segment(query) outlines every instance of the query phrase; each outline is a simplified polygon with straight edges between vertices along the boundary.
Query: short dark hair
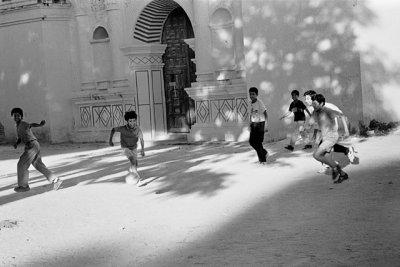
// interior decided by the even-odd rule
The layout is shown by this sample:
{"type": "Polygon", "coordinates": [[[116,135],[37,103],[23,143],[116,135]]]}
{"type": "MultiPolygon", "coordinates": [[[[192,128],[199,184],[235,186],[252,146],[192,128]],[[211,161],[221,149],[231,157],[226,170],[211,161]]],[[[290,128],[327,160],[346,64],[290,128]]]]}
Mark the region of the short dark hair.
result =
{"type": "Polygon", "coordinates": [[[23,110],[21,108],[17,107],[16,107],[12,109],[11,112],[11,116],[14,116],[12,115],[16,113],[19,114],[23,117],[23,110]]]}
{"type": "Polygon", "coordinates": [[[316,95],[316,92],[312,90],[309,90],[305,92],[304,95],[305,96],[310,95],[312,97],[316,95]]]}
{"type": "Polygon", "coordinates": [[[294,94],[298,96],[300,95],[298,90],[293,90],[291,93],[292,96],[294,94]]]}
{"type": "Polygon", "coordinates": [[[127,122],[129,119],[137,119],[137,115],[135,111],[128,111],[126,112],[125,113],[124,118],[127,122]]]}
{"type": "Polygon", "coordinates": [[[249,90],[249,92],[254,92],[257,96],[258,94],[258,88],[254,87],[250,87],[249,90]]]}
{"type": "Polygon", "coordinates": [[[313,101],[316,101],[321,104],[321,103],[325,104],[325,97],[321,94],[316,94],[314,97],[313,101]]]}

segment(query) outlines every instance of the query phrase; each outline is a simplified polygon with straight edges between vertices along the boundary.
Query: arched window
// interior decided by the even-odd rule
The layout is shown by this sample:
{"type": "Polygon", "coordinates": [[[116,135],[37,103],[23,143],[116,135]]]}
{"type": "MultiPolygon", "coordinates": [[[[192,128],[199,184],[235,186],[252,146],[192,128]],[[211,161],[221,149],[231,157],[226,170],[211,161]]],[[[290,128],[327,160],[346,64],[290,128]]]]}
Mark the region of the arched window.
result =
{"type": "Polygon", "coordinates": [[[211,17],[210,21],[210,25],[212,33],[212,46],[213,48],[212,53],[215,67],[217,71],[224,70],[230,70],[234,67],[235,63],[234,42],[233,20],[231,14],[226,8],[220,8],[215,11],[211,17]]]}
{"type": "Polygon", "coordinates": [[[93,35],[93,40],[101,40],[109,38],[108,34],[105,28],[101,27],[97,27],[94,32],[93,35]]]}
{"type": "Polygon", "coordinates": [[[91,42],[93,50],[94,66],[93,70],[95,75],[95,79],[101,84],[102,89],[107,89],[106,82],[112,78],[113,74],[113,70],[111,48],[110,39],[107,31],[104,27],[98,26],[93,33],[93,38],[91,42]]]}

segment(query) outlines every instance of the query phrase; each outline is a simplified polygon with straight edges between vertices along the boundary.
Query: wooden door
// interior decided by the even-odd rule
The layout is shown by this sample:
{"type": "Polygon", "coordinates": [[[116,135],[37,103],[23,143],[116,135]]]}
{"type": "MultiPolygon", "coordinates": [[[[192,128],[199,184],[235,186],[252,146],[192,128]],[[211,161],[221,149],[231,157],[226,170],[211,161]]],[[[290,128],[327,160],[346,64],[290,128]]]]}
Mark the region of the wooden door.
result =
{"type": "Polygon", "coordinates": [[[191,82],[195,82],[195,64],[190,60],[194,58],[194,53],[184,41],[184,39],[193,38],[194,36],[193,30],[189,19],[182,8],[177,8],[171,12],[164,25],[162,39],[162,44],[167,44],[166,51],[163,57],[164,67],[164,77],[167,119],[167,128],[169,132],[176,132],[180,133],[189,132],[191,125],[195,123],[194,110],[194,102],[187,94],[183,88],[191,86],[191,82]]]}

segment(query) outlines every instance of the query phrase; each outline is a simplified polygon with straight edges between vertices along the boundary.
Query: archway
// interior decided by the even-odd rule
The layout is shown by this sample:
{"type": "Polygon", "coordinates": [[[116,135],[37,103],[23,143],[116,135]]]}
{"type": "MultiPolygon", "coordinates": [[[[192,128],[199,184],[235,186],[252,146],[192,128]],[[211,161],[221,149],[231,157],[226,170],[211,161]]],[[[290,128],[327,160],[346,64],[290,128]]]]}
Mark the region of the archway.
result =
{"type": "Polygon", "coordinates": [[[167,119],[167,128],[169,132],[185,133],[190,131],[190,126],[195,123],[194,108],[194,102],[187,94],[184,89],[191,86],[191,83],[196,81],[195,74],[195,65],[192,61],[195,57],[194,51],[186,44],[184,40],[194,38],[194,34],[192,26],[188,17],[185,12],[181,7],[176,7],[169,15],[163,26],[161,42],[167,45],[165,53],[163,56],[164,69],[163,73],[164,77],[167,119]]]}

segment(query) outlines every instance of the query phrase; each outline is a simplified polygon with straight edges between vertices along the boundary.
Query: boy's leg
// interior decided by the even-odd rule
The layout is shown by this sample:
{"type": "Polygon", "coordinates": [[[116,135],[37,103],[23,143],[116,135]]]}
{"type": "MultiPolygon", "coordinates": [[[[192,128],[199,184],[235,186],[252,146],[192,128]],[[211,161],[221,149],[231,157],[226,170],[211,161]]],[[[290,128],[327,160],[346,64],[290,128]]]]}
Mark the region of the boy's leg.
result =
{"type": "Polygon", "coordinates": [[[23,187],[28,187],[29,183],[28,181],[29,179],[29,170],[28,172],[29,167],[35,159],[37,155],[37,148],[31,144],[33,142],[26,144],[25,147],[23,154],[21,155],[17,165],[18,186],[23,187]]]}
{"type": "Polygon", "coordinates": [[[45,176],[50,183],[53,183],[53,189],[57,191],[63,181],[57,177],[53,172],[49,170],[45,164],[43,162],[41,156],[40,148],[40,144],[36,141],[34,143],[35,148],[37,151],[36,157],[32,163],[33,166],[40,172],[45,176]]]}
{"type": "Polygon", "coordinates": [[[261,128],[259,124],[260,123],[252,123],[250,126],[250,135],[249,142],[250,144],[256,152],[258,157],[259,162],[263,162],[263,154],[265,154],[262,144],[264,132],[263,130],[261,135],[261,128]]]}
{"type": "Polygon", "coordinates": [[[335,162],[332,158],[330,153],[329,153],[332,149],[334,145],[337,140],[336,136],[334,137],[329,137],[325,140],[323,140],[319,147],[316,149],[313,155],[315,159],[330,166],[332,169],[332,179],[336,179],[338,175],[342,176],[347,175],[341,168],[340,165],[335,162]]]}
{"type": "Polygon", "coordinates": [[[132,150],[128,148],[125,148],[123,149],[124,153],[130,162],[130,166],[128,170],[131,173],[133,173],[137,175],[137,181],[139,184],[140,180],[140,176],[137,170],[138,163],[137,160],[137,150],[135,149],[132,150]]]}
{"type": "Polygon", "coordinates": [[[353,163],[355,158],[354,152],[354,148],[352,146],[348,147],[342,146],[344,145],[336,144],[335,144],[333,148],[334,152],[341,153],[345,154],[349,159],[350,162],[353,163]]]}
{"type": "Polygon", "coordinates": [[[290,139],[290,146],[294,147],[295,144],[298,138],[299,134],[299,127],[298,122],[294,122],[294,127],[292,131],[292,133],[290,139]]]}
{"type": "Polygon", "coordinates": [[[348,148],[344,146],[339,144],[335,144],[333,147],[333,151],[338,153],[342,153],[346,155],[347,155],[348,151],[349,153],[349,148],[348,148]]]}
{"type": "Polygon", "coordinates": [[[260,122],[259,124],[257,138],[259,150],[260,156],[259,155],[261,164],[266,162],[266,157],[268,153],[266,149],[264,149],[263,144],[264,138],[264,134],[265,122],[260,122]]]}
{"type": "Polygon", "coordinates": [[[334,168],[336,167],[336,163],[331,157],[330,153],[325,150],[324,148],[319,147],[314,151],[313,156],[316,160],[329,166],[332,168],[334,168]]]}

